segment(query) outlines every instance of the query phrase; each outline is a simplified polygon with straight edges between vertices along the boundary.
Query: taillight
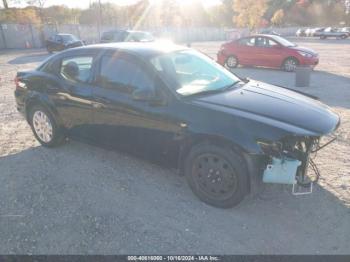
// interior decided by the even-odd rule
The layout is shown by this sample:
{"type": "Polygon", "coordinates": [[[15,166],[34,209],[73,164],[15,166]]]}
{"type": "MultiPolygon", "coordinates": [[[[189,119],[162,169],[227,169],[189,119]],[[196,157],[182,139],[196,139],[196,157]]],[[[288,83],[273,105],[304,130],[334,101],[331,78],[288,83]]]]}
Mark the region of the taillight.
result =
{"type": "Polygon", "coordinates": [[[14,80],[16,89],[20,88],[19,87],[19,78],[16,76],[14,80]]]}
{"type": "Polygon", "coordinates": [[[17,75],[14,80],[16,88],[17,89],[25,89],[26,87],[25,83],[21,81],[19,77],[17,75]]]}

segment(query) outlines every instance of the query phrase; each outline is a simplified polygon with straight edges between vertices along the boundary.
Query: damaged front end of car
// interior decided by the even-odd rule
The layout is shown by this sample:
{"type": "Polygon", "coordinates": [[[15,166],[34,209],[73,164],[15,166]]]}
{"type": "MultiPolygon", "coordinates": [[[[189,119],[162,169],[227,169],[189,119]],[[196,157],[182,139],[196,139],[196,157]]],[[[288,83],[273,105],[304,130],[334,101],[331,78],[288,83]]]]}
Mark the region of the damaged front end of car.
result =
{"type": "Polygon", "coordinates": [[[336,136],[329,137],[328,141],[321,144],[321,136],[289,136],[276,142],[270,142],[262,140],[257,141],[265,157],[263,175],[262,179],[264,183],[272,183],[292,185],[292,192],[296,195],[312,193],[313,184],[317,182],[320,176],[320,173],[314,161],[316,154],[316,152],[328,145],[336,140],[336,136]]]}

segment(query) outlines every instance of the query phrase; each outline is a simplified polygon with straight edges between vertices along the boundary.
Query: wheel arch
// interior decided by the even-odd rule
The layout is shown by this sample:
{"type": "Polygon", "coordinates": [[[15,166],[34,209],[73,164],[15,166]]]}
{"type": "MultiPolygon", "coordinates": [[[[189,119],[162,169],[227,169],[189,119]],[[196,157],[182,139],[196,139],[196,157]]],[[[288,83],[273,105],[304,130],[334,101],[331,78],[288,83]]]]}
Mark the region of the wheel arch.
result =
{"type": "Polygon", "coordinates": [[[282,60],[282,62],[281,66],[284,66],[284,64],[288,59],[292,59],[296,60],[298,64],[300,64],[300,60],[295,56],[294,55],[290,55],[286,57],[282,60]]]}
{"type": "Polygon", "coordinates": [[[297,63],[297,65],[300,65],[300,61],[297,57],[293,55],[290,55],[286,57],[282,60],[281,66],[280,64],[280,68],[284,69],[285,62],[289,59],[294,59],[297,63]]]}
{"type": "Polygon", "coordinates": [[[62,124],[61,118],[60,118],[58,113],[54,106],[46,99],[41,96],[37,96],[35,95],[28,98],[25,103],[25,114],[27,122],[30,123],[30,121],[29,117],[30,111],[33,106],[38,105],[43,107],[48,110],[50,114],[54,117],[55,120],[58,125],[61,126],[62,124]]]}
{"type": "Polygon", "coordinates": [[[237,62],[236,65],[237,67],[240,63],[240,59],[239,56],[235,53],[229,52],[231,53],[227,54],[224,62],[225,66],[227,64],[227,60],[231,57],[235,57],[237,62]]]}
{"type": "Polygon", "coordinates": [[[191,136],[184,141],[181,145],[179,153],[178,164],[178,169],[182,175],[184,171],[184,166],[185,160],[187,156],[190,152],[193,147],[199,144],[203,143],[214,144],[220,146],[227,147],[229,148],[241,156],[247,170],[248,176],[248,186],[247,191],[249,192],[256,191],[258,187],[257,184],[260,183],[257,172],[259,164],[254,161],[258,160],[250,154],[240,145],[236,143],[231,140],[224,137],[214,135],[202,134],[197,134],[191,136]]]}

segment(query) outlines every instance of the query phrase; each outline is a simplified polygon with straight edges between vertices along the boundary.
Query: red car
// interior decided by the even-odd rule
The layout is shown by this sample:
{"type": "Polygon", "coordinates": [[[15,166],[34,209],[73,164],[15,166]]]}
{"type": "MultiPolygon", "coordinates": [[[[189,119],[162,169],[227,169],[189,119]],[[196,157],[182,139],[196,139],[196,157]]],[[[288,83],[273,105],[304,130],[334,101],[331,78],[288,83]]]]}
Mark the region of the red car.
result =
{"type": "Polygon", "coordinates": [[[217,55],[218,63],[231,69],[237,67],[239,64],[245,66],[258,66],[276,68],[281,68],[287,71],[294,71],[297,65],[311,66],[313,69],[319,62],[318,54],[310,48],[300,47],[279,36],[273,35],[256,35],[254,36],[244,37],[230,42],[224,43],[221,47],[217,55]]]}

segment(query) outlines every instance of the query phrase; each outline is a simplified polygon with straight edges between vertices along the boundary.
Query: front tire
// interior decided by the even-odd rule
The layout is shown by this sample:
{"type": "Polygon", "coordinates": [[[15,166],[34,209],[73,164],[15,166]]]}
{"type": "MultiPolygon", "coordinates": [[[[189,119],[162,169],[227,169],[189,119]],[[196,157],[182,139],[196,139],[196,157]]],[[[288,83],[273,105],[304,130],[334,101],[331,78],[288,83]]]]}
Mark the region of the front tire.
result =
{"type": "Polygon", "coordinates": [[[247,192],[248,186],[248,174],[244,160],[239,154],[228,148],[206,143],[202,143],[193,147],[188,156],[185,162],[185,176],[190,187],[196,196],[204,202],[215,207],[228,208],[238,205],[243,199],[247,192]]]}
{"type": "Polygon", "coordinates": [[[39,143],[46,147],[54,147],[62,144],[64,140],[64,136],[62,131],[57,124],[54,118],[51,114],[44,106],[36,105],[30,109],[29,118],[30,125],[34,134],[39,143]]]}
{"type": "Polygon", "coordinates": [[[296,68],[299,64],[299,62],[296,58],[290,57],[286,59],[285,60],[283,63],[282,67],[285,71],[290,72],[294,72],[296,68]]]}

